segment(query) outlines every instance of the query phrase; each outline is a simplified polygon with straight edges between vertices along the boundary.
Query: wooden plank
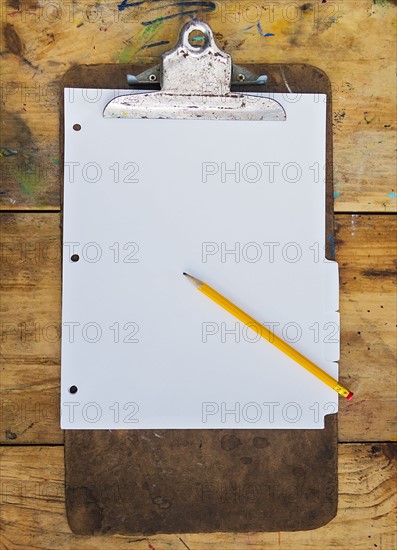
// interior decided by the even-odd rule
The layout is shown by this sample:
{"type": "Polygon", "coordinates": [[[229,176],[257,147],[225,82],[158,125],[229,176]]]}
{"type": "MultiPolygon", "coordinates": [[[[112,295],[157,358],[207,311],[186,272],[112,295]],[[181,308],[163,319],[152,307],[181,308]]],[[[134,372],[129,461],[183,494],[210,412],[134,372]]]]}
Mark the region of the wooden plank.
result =
{"type": "Polygon", "coordinates": [[[395,299],[396,283],[396,221],[394,216],[336,216],[336,255],[340,270],[341,355],[340,366],[341,375],[347,386],[351,385],[356,393],[353,401],[349,402],[345,400],[340,401],[339,436],[341,441],[367,441],[385,439],[396,439],[396,433],[396,305],[395,299]]]}
{"type": "MultiPolygon", "coordinates": [[[[1,442],[9,443],[63,443],[63,435],[59,427],[60,300],[61,294],[60,281],[59,214],[4,214],[0,216],[2,228],[2,299],[1,303],[2,321],[2,407],[0,427],[1,442]]],[[[339,441],[367,441],[395,439],[396,413],[395,399],[396,391],[395,362],[396,352],[395,331],[396,321],[395,298],[395,253],[392,243],[396,242],[396,216],[336,215],[336,245],[337,259],[340,265],[340,305],[342,322],[340,378],[357,394],[352,402],[340,401],[339,429],[339,441]]]]}
{"type": "Polygon", "coordinates": [[[59,104],[60,79],[67,70],[76,64],[113,63],[158,63],[160,55],[175,43],[181,26],[194,13],[210,23],[220,46],[233,55],[236,63],[303,62],[315,65],[327,72],[333,84],[334,94],[335,176],[336,211],[388,212],[396,209],[396,192],[394,175],[395,89],[394,69],[395,35],[395,0],[296,1],[277,0],[260,4],[246,0],[236,2],[198,2],[178,8],[162,0],[153,7],[146,2],[134,3],[134,7],[122,9],[126,2],[105,2],[90,4],[80,0],[64,4],[23,0],[2,2],[4,64],[2,93],[4,116],[2,131],[1,167],[4,183],[0,202],[3,209],[59,209],[59,104]]]}
{"type": "MultiPolygon", "coordinates": [[[[397,444],[339,444],[339,504],[337,517],[325,526],[315,530],[283,533],[227,533],[159,535],[151,537],[139,536],[103,536],[99,539],[91,536],[76,536],[71,533],[67,524],[64,505],[64,460],[62,447],[2,447],[1,452],[1,500],[2,548],[32,548],[41,549],[56,548],[95,549],[100,541],[101,549],[127,548],[137,550],[194,549],[213,550],[221,548],[241,550],[245,548],[252,550],[272,549],[293,550],[307,550],[353,548],[360,550],[394,550],[396,546],[395,521],[396,494],[395,485],[397,444]]],[[[121,487],[114,485],[114,499],[128,499],[128,489],[121,487]]]]}
{"type": "Polygon", "coordinates": [[[0,215],[1,231],[1,288],[2,298],[0,308],[2,318],[1,329],[2,362],[1,393],[1,440],[7,443],[58,443],[63,441],[62,433],[59,429],[59,397],[60,355],[61,267],[60,218],[58,214],[4,214],[0,215]]]}

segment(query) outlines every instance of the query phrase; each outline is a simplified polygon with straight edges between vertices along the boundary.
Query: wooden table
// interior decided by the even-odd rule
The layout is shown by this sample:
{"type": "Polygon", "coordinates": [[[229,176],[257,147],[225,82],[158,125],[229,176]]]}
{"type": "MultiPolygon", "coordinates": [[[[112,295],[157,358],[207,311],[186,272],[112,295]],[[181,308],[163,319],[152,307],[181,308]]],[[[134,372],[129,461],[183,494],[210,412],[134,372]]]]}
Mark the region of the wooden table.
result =
{"type": "Polygon", "coordinates": [[[395,511],[396,423],[395,328],[396,220],[394,70],[396,0],[385,0],[222,2],[109,2],[11,0],[2,3],[3,32],[2,57],[3,64],[1,146],[2,303],[1,432],[1,548],[127,548],[156,550],[169,549],[244,549],[280,548],[293,550],[342,548],[392,550],[397,544],[394,527],[395,511]],[[290,533],[218,534],[182,534],[148,537],[75,537],[68,528],[64,506],[63,432],[59,429],[60,301],[60,272],[59,93],[61,76],[75,64],[143,62],[157,64],[161,53],[175,44],[180,27],[194,13],[211,24],[220,47],[232,54],[235,63],[294,62],[311,63],[326,71],[333,84],[335,172],[336,251],[341,273],[341,379],[356,392],[354,402],[341,402],[339,421],[339,510],[336,519],[316,531],[290,533]]]}

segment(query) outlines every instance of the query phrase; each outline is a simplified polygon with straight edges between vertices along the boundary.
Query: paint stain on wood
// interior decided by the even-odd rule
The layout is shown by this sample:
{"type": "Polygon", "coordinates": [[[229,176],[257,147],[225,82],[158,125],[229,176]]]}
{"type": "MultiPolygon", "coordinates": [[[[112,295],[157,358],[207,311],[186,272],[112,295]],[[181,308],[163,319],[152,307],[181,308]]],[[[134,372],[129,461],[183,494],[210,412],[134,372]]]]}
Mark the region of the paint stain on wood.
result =
{"type": "Polygon", "coordinates": [[[300,8],[303,13],[305,13],[313,11],[313,5],[310,3],[304,3],[300,8]]]}
{"type": "Polygon", "coordinates": [[[375,120],[375,115],[370,115],[370,113],[369,112],[365,112],[364,115],[364,119],[367,124],[369,124],[375,120]]]}
{"type": "Polygon", "coordinates": [[[19,154],[23,159],[25,161],[29,161],[28,157],[38,152],[38,148],[35,144],[31,130],[22,117],[15,113],[13,113],[3,110],[3,139],[7,140],[7,144],[11,150],[20,152],[19,154]]]}
{"type": "Polygon", "coordinates": [[[362,272],[363,275],[367,277],[386,278],[395,278],[397,274],[397,270],[389,269],[378,270],[374,269],[367,269],[362,272]]]}
{"type": "Polygon", "coordinates": [[[8,427],[5,431],[5,433],[6,439],[11,440],[16,440],[18,435],[9,428],[8,427]]]}
{"type": "Polygon", "coordinates": [[[21,57],[23,56],[24,45],[13,25],[9,23],[5,23],[3,31],[5,44],[6,48],[9,52],[21,57]]]}
{"type": "Polygon", "coordinates": [[[346,115],[346,111],[345,110],[341,110],[334,113],[334,123],[338,125],[342,125],[343,122],[346,115]]]}
{"type": "Polygon", "coordinates": [[[17,114],[3,110],[3,125],[2,130],[3,138],[7,144],[8,150],[18,152],[14,155],[9,155],[2,159],[5,172],[9,174],[19,186],[21,191],[28,194],[32,193],[36,187],[39,180],[39,175],[36,169],[37,165],[37,154],[39,150],[35,143],[31,130],[22,117],[17,114]]]}
{"type": "Polygon", "coordinates": [[[397,0],[372,0],[374,5],[377,5],[381,7],[385,7],[396,6],[397,4],[397,0]]]}
{"type": "Polygon", "coordinates": [[[20,9],[20,0],[9,0],[8,3],[9,7],[13,9],[18,10],[20,9]]]}
{"type": "Polygon", "coordinates": [[[389,463],[397,461],[397,443],[395,442],[389,442],[382,445],[382,450],[387,459],[388,459],[389,463]]]}
{"type": "Polygon", "coordinates": [[[5,47],[6,51],[19,57],[22,62],[26,64],[31,68],[37,71],[43,72],[39,68],[30,61],[23,55],[25,48],[24,44],[14,27],[11,23],[6,23],[3,28],[4,39],[5,47]]]}
{"type": "Polygon", "coordinates": [[[35,9],[39,6],[37,0],[23,0],[21,3],[21,0],[8,0],[8,6],[13,9],[17,11],[21,11],[21,7],[27,9],[35,9]]]}

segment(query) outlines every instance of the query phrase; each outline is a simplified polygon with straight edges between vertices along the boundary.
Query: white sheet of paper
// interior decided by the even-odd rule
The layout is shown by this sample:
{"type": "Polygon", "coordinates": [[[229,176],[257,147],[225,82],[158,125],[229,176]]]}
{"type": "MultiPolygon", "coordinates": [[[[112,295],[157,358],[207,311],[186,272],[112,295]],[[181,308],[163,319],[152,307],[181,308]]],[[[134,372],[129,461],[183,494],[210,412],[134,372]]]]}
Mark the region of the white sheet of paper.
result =
{"type": "Polygon", "coordinates": [[[326,97],[322,95],[271,94],[286,109],[287,122],[192,120],[104,119],[102,113],[106,103],[116,95],[114,90],[65,89],[65,143],[62,341],[61,426],[65,429],[258,428],[324,428],[324,415],[338,411],[338,394],[196,290],[181,274],[185,271],[209,284],[253,317],[262,322],[337,379],[339,347],[338,264],[325,260],[325,167],[326,97]],[[81,124],[81,131],[74,131],[73,124],[81,124]],[[70,259],[73,254],[80,255],[77,262],[70,259]]]}

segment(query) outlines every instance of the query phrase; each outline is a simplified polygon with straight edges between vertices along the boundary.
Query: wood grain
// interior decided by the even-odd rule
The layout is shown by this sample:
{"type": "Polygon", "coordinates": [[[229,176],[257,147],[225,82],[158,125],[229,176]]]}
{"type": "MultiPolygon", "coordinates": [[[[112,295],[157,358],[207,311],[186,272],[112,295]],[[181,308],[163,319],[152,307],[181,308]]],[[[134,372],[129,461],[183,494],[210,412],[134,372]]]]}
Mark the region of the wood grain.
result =
{"type": "MultiPolygon", "coordinates": [[[[291,550],[326,550],[352,548],[359,550],[394,550],[397,543],[394,525],[396,505],[395,487],[396,475],[396,443],[382,444],[339,444],[339,505],[337,517],[325,526],[315,530],[284,533],[228,533],[160,535],[151,537],[137,536],[123,536],[81,537],[73,535],[68,528],[64,506],[64,468],[63,449],[59,447],[3,447],[1,451],[1,548],[33,548],[46,550],[52,548],[96,549],[100,539],[100,547],[104,550],[118,548],[141,550],[217,550],[221,549],[252,550],[272,549],[291,550]]],[[[121,497],[115,486],[115,498],[121,497]]]]}
{"type": "Polygon", "coordinates": [[[144,1],[132,8],[117,9],[117,2],[86,3],[82,0],[66,3],[47,1],[10,0],[2,3],[2,56],[4,63],[2,94],[3,123],[0,161],[3,184],[0,197],[1,209],[60,209],[59,167],[61,156],[59,149],[59,110],[60,80],[67,70],[78,64],[111,63],[159,63],[159,55],[175,44],[181,26],[194,14],[208,22],[212,27],[219,45],[231,53],[236,63],[303,62],[317,66],[327,73],[333,84],[335,175],[335,210],[341,212],[390,212],[396,209],[396,191],[394,175],[395,132],[396,124],[394,100],[395,96],[394,55],[396,42],[395,23],[395,0],[330,0],[326,2],[277,0],[263,3],[242,0],[238,2],[207,2],[187,4],[176,10],[175,4],[160,0],[154,8],[144,1]]]}
{"type": "MultiPolygon", "coordinates": [[[[260,2],[205,2],[179,7],[161,0],[154,7],[147,2],[119,11],[117,2],[5,0],[1,3],[2,24],[0,55],[2,59],[0,169],[0,210],[60,210],[59,102],[62,76],[74,65],[100,63],[158,63],[160,54],[174,46],[181,26],[194,14],[210,23],[220,47],[231,53],[236,63],[302,62],[316,65],[328,74],[333,84],[335,207],[336,212],[391,212],[396,210],[395,159],[395,0],[311,0],[260,2]]],[[[64,500],[64,460],[62,447],[17,446],[64,443],[59,424],[60,326],[60,219],[58,214],[1,214],[2,233],[1,252],[1,343],[2,349],[0,435],[1,448],[0,515],[0,548],[98,548],[98,538],[72,536],[67,524],[64,500]]],[[[352,402],[341,401],[339,420],[340,441],[382,441],[395,439],[396,415],[395,346],[395,217],[345,214],[336,216],[337,235],[335,243],[340,269],[342,330],[341,341],[341,377],[357,394],[352,402]]],[[[150,537],[100,537],[100,547],[154,550],[273,548],[308,550],[349,548],[371,550],[394,550],[397,546],[395,531],[395,443],[339,444],[339,509],[337,518],[323,528],[309,532],[237,534],[180,534],[150,537]]]]}
{"type": "Polygon", "coordinates": [[[1,231],[1,292],[2,296],[0,309],[2,318],[1,331],[2,365],[1,390],[1,440],[7,443],[59,443],[64,439],[59,427],[59,395],[60,359],[61,263],[60,218],[58,214],[2,214],[0,215],[1,231]]]}
{"type": "Polygon", "coordinates": [[[343,380],[354,388],[355,396],[351,403],[343,399],[340,403],[340,441],[373,441],[385,439],[396,440],[396,378],[395,374],[397,351],[396,326],[396,283],[397,265],[395,244],[397,240],[395,216],[352,216],[336,216],[336,255],[340,270],[341,355],[340,370],[343,380]]]}
{"type": "MultiPolygon", "coordinates": [[[[2,354],[3,358],[2,385],[1,441],[8,443],[63,443],[63,435],[59,427],[60,301],[60,220],[58,214],[20,214],[3,213],[0,217],[2,228],[2,354]]],[[[342,381],[355,392],[355,398],[350,402],[340,400],[339,441],[371,441],[395,439],[396,415],[395,397],[396,393],[395,363],[396,351],[395,329],[396,325],[395,290],[396,259],[393,245],[396,241],[396,216],[346,215],[336,215],[336,251],[340,269],[340,305],[342,324],[340,373],[342,381]]]]}

